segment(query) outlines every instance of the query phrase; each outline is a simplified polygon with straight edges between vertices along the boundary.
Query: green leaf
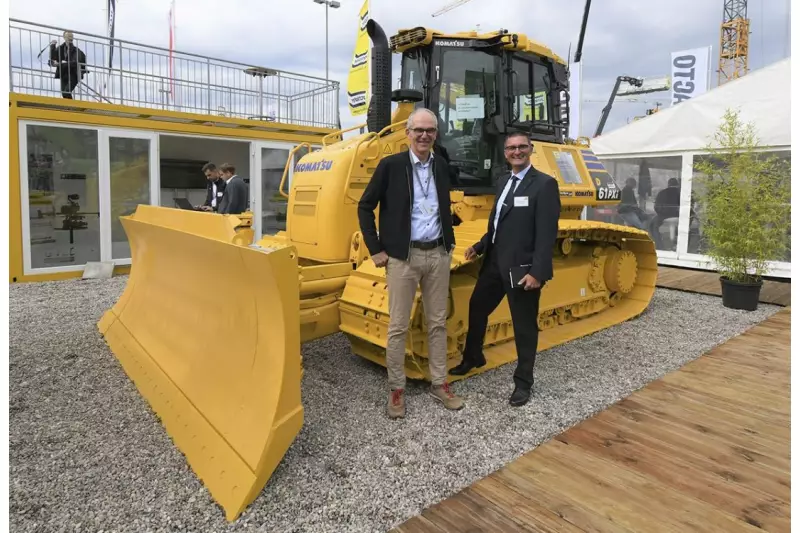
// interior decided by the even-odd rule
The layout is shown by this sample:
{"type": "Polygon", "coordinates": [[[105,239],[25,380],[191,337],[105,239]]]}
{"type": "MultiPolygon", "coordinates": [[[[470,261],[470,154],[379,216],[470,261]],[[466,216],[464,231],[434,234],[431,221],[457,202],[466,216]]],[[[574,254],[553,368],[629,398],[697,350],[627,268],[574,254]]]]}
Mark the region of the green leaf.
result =
{"type": "Polygon", "coordinates": [[[694,166],[700,174],[693,178],[697,185],[694,189],[701,212],[700,223],[708,255],[721,275],[735,281],[745,282],[759,280],[768,271],[768,262],[785,254],[790,242],[790,167],[788,163],[761,151],[753,123],[741,123],[738,112],[728,109],[719,128],[705,149],[709,157],[697,161],[694,166]]]}

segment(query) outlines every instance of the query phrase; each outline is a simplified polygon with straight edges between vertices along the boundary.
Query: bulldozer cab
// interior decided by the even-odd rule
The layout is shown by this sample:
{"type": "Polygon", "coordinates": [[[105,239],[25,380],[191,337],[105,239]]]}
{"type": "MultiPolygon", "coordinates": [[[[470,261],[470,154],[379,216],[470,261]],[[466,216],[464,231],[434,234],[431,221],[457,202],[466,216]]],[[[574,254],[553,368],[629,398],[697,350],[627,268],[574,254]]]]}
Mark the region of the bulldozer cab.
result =
{"type": "Polygon", "coordinates": [[[567,89],[566,66],[555,56],[531,51],[526,37],[502,32],[480,35],[475,33],[448,35],[439,35],[429,30],[417,29],[400,32],[392,38],[393,50],[402,52],[400,86],[404,93],[410,90],[421,92],[422,100],[415,105],[428,108],[438,116],[437,147],[445,151],[454,170],[453,187],[468,194],[493,194],[497,178],[508,171],[503,151],[503,136],[512,131],[527,131],[533,140],[562,144],[568,125],[562,97],[567,89]]]}

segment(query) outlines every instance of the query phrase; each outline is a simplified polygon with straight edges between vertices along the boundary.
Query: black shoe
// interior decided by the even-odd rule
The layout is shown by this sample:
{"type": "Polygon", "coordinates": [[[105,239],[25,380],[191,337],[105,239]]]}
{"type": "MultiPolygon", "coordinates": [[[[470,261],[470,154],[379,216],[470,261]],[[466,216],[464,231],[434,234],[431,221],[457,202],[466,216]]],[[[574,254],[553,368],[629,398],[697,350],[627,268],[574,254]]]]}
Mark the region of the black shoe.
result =
{"type": "Polygon", "coordinates": [[[474,368],[478,368],[483,367],[486,363],[485,359],[481,358],[478,362],[471,359],[464,358],[460,364],[450,370],[448,374],[455,375],[465,375],[470,372],[474,368]]]}
{"type": "Polygon", "coordinates": [[[509,403],[512,406],[516,407],[524,405],[530,400],[531,393],[530,390],[523,389],[516,386],[510,398],[509,403]]]}

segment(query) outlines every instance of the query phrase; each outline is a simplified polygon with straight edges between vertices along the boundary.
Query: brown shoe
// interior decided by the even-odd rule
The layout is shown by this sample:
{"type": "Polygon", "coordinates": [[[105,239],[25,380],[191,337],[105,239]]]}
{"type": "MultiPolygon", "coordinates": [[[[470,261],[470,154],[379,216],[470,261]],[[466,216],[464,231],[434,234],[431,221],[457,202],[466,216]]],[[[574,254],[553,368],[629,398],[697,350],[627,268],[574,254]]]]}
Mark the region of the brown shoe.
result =
{"type": "Polygon", "coordinates": [[[463,400],[451,391],[447,382],[438,386],[432,386],[430,390],[430,394],[444,405],[447,409],[454,410],[458,410],[462,408],[464,404],[463,400]]]}
{"type": "Polygon", "coordinates": [[[397,389],[390,392],[387,409],[389,418],[403,418],[405,414],[404,389],[397,389]]]}

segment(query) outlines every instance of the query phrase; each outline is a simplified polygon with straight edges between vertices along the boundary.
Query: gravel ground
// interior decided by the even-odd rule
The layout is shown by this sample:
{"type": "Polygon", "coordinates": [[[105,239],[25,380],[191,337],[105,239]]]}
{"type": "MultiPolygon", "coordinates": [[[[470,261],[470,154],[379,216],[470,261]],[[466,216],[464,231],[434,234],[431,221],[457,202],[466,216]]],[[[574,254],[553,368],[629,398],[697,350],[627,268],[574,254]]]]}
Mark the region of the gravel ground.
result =
{"type": "Polygon", "coordinates": [[[545,352],[537,358],[535,400],[520,409],[508,407],[514,363],[455,385],[468,401],[464,411],[447,412],[426,395],[423,384],[410,384],[407,419],[391,422],[384,417],[385,370],[351,354],[346,340],[339,334],[304,345],[305,374],[303,388],[306,424],[266,488],[235,524],[229,525],[103,342],[94,326],[101,314],[115,302],[124,287],[126,276],[113,279],[10,285],[10,519],[14,531],[226,531],[313,532],[385,531],[495,470],[544,441],[773,314],[780,308],[763,304],[753,314],[723,308],[719,298],[658,289],[651,307],[640,318],[545,352]]]}

